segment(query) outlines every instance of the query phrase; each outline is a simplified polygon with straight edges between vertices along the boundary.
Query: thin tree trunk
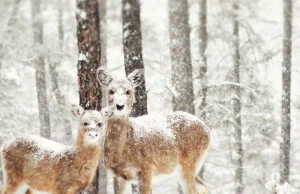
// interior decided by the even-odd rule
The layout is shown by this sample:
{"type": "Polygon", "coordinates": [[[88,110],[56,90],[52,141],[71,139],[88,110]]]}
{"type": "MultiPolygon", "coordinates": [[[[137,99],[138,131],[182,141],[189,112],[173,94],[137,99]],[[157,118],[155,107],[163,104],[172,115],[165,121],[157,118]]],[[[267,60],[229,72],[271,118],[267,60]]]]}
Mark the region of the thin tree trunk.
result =
{"type": "Polygon", "coordinates": [[[291,71],[292,49],[292,16],[293,12],[292,5],[292,0],[283,0],[284,24],[283,47],[283,52],[282,75],[282,110],[281,115],[281,130],[282,142],[280,148],[280,183],[289,182],[290,157],[290,139],[291,119],[290,115],[291,109],[290,110],[291,100],[291,71]]]}
{"type": "MultiPolygon", "coordinates": [[[[7,28],[3,33],[3,34],[5,37],[11,34],[12,33],[12,29],[11,27],[15,25],[17,20],[17,15],[19,11],[20,3],[21,0],[14,0],[12,12],[9,18],[7,28]]],[[[2,43],[0,45],[0,71],[2,67],[2,60],[4,56],[5,52],[3,47],[4,47],[2,43]]],[[[15,38],[15,37],[13,35],[12,40],[13,42],[15,38]]]]}
{"type": "Polygon", "coordinates": [[[43,25],[41,9],[41,0],[31,0],[32,11],[33,29],[34,38],[34,42],[39,49],[37,51],[38,55],[39,55],[36,61],[36,74],[35,72],[36,82],[37,94],[39,114],[40,126],[40,135],[43,137],[51,139],[50,120],[49,109],[47,97],[46,80],[45,76],[46,76],[45,70],[44,55],[40,50],[42,50],[40,48],[43,44],[43,25]]]}
{"type": "MultiPolygon", "coordinates": [[[[100,32],[101,52],[101,67],[106,68],[107,68],[107,53],[106,55],[107,49],[107,32],[106,27],[107,23],[106,12],[107,0],[100,0],[99,3],[100,24],[100,26],[101,34],[100,32]]],[[[104,167],[104,157],[101,157],[100,161],[99,174],[98,184],[99,186],[98,194],[106,194],[107,192],[107,172],[105,168],[104,167]]],[[[107,105],[107,92],[106,87],[102,87],[102,107],[106,107],[107,105]]]]}
{"type": "MultiPolygon", "coordinates": [[[[58,73],[56,69],[57,65],[61,62],[50,62],[49,69],[51,80],[52,86],[52,90],[55,95],[59,108],[59,118],[63,118],[64,127],[65,131],[65,141],[70,142],[72,138],[72,135],[71,124],[69,120],[66,116],[67,115],[66,111],[65,98],[62,94],[59,87],[58,80],[58,73]]],[[[61,58],[63,55],[63,43],[64,39],[63,22],[63,0],[59,0],[58,3],[58,25],[59,39],[59,43],[61,50],[61,58]]]]}
{"type": "MultiPolygon", "coordinates": [[[[206,108],[207,104],[206,100],[207,94],[207,55],[206,57],[207,40],[208,36],[207,31],[207,1],[205,0],[200,0],[200,28],[199,32],[200,38],[200,80],[201,88],[200,95],[202,99],[200,107],[200,115],[203,120],[207,119],[206,118],[206,108]]],[[[203,167],[200,172],[199,174],[202,179],[203,179],[204,167],[203,167]]]]}
{"type": "MultiPolygon", "coordinates": [[[[233,101],[234,109],[234,120],[235,120],[234,124],[235,132],[234,137],[235,135],[234,152],[234,159],[236,164],[235,175],[235,180],[236,184],[235,193],[237,194],[241,194],[243,191],[243,158],[242,137],[242,133],[241,112],[241,108],[240,93],[241,95],[240,87],[235,87],[235,96],[233,101]]],[[[233,58],[234,64],[233,79],[235,83],[239,84],[240,82],[240,60],[239,29],[239,25],[238,16],[235,14],[238,12],[239,6],[237,1],[236,0],[233,4],[233,35],[234,53],[233,58]]]]}
{"type": "MultiPolygon", "coordinates": [[[[140,0],[122,0],[122,7],[123,29],[123,43],[124,57],[125,69],[126,75],[130,74],[133,71],[137,69],[144,69],[142,50],[142,38],[140,16],[140,0]]],[[[135,95],[136,101],[133,106],[132,113],[131,111],[131,116],[135,117],[147,114],[147,97],[145,79],[140,86],[136,88],[135,95]]]]}
{"type": "MultiPolygon", "coordinates": [[[[100,67],[101,59],[100,29],[99,9],[99,5],[97,0],[77,0],[77,10],[76,14],[77,24],[77,28],[78,50],[79,54],[77,67],[78,71],[79,97],[79,104],[85,109],[101,110],[102,93],[100,85],[96,78],[96,70],[100,67]]],[[[90,193],[94,194],[98,193],[99,187],[99,171],[97,170],[94,183],[94,188],[90,193]]]]}
{"type": "Polygon", "coordinates": [[[173,96],[173,110],[175,111],[179,110],[188,112],[194,115],[195,111],[193,102],[194,100],[193,84],[192,75],[192,67],[190,47],[190,30],[188,22],[188,4],[187,0],[169,0],[169,25],[170,43],[172,70],[172,83],[175,90],[177,94],[173,96]]]}

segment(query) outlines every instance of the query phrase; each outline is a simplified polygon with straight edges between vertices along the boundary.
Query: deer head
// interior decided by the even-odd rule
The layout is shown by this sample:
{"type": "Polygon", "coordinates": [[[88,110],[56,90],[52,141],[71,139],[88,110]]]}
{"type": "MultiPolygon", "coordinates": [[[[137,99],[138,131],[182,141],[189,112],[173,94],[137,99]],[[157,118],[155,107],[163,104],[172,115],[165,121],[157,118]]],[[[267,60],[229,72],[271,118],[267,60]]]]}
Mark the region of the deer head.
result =
{"type": "Polygon", "coordinates": [[[81,106],[77,106],[73,105],[72,110],[72,114],[76,117],[80,119],[79,127],[78,132],[78,140],[82,142],[85,146],[99,146],[100,142],[103,138],[105,134],[105,129],[104,125],[106,120],[108,120],[111,115],[112,117],[112,110],[109,106],[101,110],[101,112],[94,110],[84,110],[81,106]]]}
{"type": "Polygon", "coordinates": [[[111,76],[105,69],[99,68],[97,71],[97,77],[100,84],[107,87],[108,89],[108,105],[113,107],[114,111],[114,117],[125,117],[129,116],[133,106],[133,104],[135,101],[135,97],[134,92],[135,88],[139,86],[142,82],[143,80],[143,76],[144,72],[143,69],[138,69],[134,71],[126,77],[122,78],[118,77],[119,78],[112,78],[111,76]]]}

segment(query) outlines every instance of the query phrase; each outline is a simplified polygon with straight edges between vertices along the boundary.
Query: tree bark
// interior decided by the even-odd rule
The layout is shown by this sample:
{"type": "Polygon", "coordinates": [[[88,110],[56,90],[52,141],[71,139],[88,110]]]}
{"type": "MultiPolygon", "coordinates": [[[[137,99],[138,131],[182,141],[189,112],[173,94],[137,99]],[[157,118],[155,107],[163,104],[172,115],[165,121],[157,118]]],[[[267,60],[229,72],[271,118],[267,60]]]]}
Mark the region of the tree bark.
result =
{"type": "Polygon", "coordinates": [[[51,138],[50,121],[49,109],[47,97],[46,80],[45,75],[46,77],[44,58],[44,54],[40,51],[43,44],[43,25],[41,9],[41,0],[31,0],[32,11],[33,29],[34,43],[36,44],[37,50],[38,55],[39,55],[36,61],[36,70],[35,74],[36,80],[37,95],[38,103],[39,114],[40,126],[40,134],[41,136],[49,139],[51,138]]]}
{"type": "MultiPolygon", "coordinates": [[[[140,0],[122,0],[122,7],[123,29],[123,45],[124,55],[125,71],[127,76],[133,71],[137,69],[144,69],[142,50],[142,38],[140,16],[140,0]]],[[[145,78],[140,86],[136,88],[135,95],[136,101],[133,106],[132,113],[131,111],[131,116],[135,117],[147,114],[147,100],[146,85],[145,78]]]]}
{"type": "MultiPolygon", "coordinates": [[[[200,19],[199,17],[200,23],[200,28],[199,32],[200,40],[200,74],[199,72],[201,88],[200,95],[202,99],[200,107],[200,114],[201,118],[205,121],[206,117],[206,109],[205,111],[207,104],[206,100],[207,94],[207,58],[206,54],[207,44],[207,40],[208,36],[207,31],[207,1],[205,0],[200,0],[200,19]]],[[[204,168],[203,166],[199,174],[202,179],[203,179],[204,168]]]]}
{"type": "Polygon", "coordinates": [[[292,0],[284,0],[283,2],[284,22],[284,26],[283,24],[284,29],[283,42],[283,51],[282,74],[282,94],[281,127],[281,132],[282,140],[280,148],[280,181],[283,185],[284,182],[289,182],[290,157],[290,139],[291,119],[290,115],[291,111],[290,107],[291,103],[291,71],[292,49],[292,19],[293,11],[292,0]]]}
{"type": "MultiPolygon", "coordinates": [[[[98,0],[77,0],[77,10],[76,14],[77,24],[77,28],[78,50],[79,54],[77,67],[78,71],[79,97],[79,103],[85,110],[90,109],[99,111],[101,109],[102,93],[100,85],[96,78],[96,70],[100,67],[101,59],[100,27],[99,11],[99,7],[98,0]]],[[[93,190],[88,193],[94,194],[98,193],[99,187],[99,170],[98,168],[95,178],[93,186],[93,190]]]]}
{"type": "MultiPolygon", "coordinates": [[[[107,66],[107,56],[106,51],[107,53],[107,29],[106,24],[107,26],[106,8],[107,4],[107,0],[101,0],[99,1],[100,27],[101,31],[100,35],[101,49],[101,67],[106,68],[107,66]]],[[[99,186],[98,194],[106,194],[107,192],[107,172],[105,168],[104,167],[104,157],[101,157],[100,161],[99,174],[98,184],[99,186]]],[[[107,105],[107,92],[106,87],[102,87],[102,107],[106,107],[107,105]]]]}
{"type": "Polygon", "coordinates": [[[190,30],[188,22],[188,4],[187,0],[169,0],[169,19],[170,49],[172,68],[172,83],[174,88],[176,92],[176,95],[173,95],[173,110],[175,111],[179,110],[188,112],[194,115],[195,111],[193,102],[194,100],[193,84],[192,75],[192,67],[190,47],[190,30]]]}
{"type": "MultiPolygon", "coordinates": [[[[235,190],[236,194],[241,194],[243,191],[243,157],[242,138],[242,134],[241,111],[241,107],[242,107],[240,99],[241,93],[240,87],[235,87],[235,95],[233,100],[234,112],[234,126],[235,130],[234,157],[236,167],[235,172],[235,178],[236,186],[235,190]]],[[[238,1],[239,0],[235,0],[233,4],[233,37],[234,53],[233,58],[234,66],[233,77],[233,81],[238,84],[240,83],[240,61],[239,28],[239,22],[237,13],[239,8],[238,1]]]]}
{"type": "Polygon", "coordinates": [[[98,0],[77,0],[77,11],[76,15],[77,23],[77,28],[78,50],[79,54],[77,67],[78,71],[78,75],[80,104],[84,109],[88,109],[101,110],[101,101],[102,97],[100,84],[98,82],[96,78],[96,71],[100,66],[101,57],[100,38],[99,16],[98,5],[98,0]]]}
{"type": "MultiPolygon", "coordinates": [[[[65,131],[65,138],[66,142],[70,142],[72,138],[72,133],[71,124],[69,120],[66,116],[67,115],[66,111],[65,98],[63,94],[61,93],[58,82],[58,73],[56,68],[58,64],[60,64],[61,63],[57,61],[55,62],[50,62],[49,66],[49,70],[51,79],[52,86],[52,90],[55,95],[59,108],[59,118],[63,118],[64,127],[65,131]]],[[[61,56],[59,57],[63,57],[63,43],[64,39],[63,22],[63,0],[59,0],[58,3],[58,25],[59,39],[59,43],[61,50],[60,49],[61,56]]]]}

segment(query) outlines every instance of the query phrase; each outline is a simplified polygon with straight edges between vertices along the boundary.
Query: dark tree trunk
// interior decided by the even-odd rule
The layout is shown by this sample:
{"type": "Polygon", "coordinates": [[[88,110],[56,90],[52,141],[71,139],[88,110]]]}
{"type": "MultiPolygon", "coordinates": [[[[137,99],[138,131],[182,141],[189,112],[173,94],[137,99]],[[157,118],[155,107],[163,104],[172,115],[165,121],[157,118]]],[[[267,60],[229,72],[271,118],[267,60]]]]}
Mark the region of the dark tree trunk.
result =
{"type": "Polygon", "coordinates": [[[290,136],[291,120],[290,116],[291,108],[290,110],[291,100],[291,71],[292,49],[292,17],[293,13],[292,4],[292,0],[284,0],[283,3],[284,20],[283,51],[282,75],[282,99],[281,126],[282,130],[281,135],[283,140],[280,147],[280,183],[289,182],[290,157],[290,136]]]}
{"type": "MultiPolygon", "coordinates": [[[[63,118],[64,127],[65,131],[65,141],[70,142],[72,138],[72,135],[71,124],[69,120],[66,116],[67,115],[66,111],[65,98],[62,94],[59,87],[58,80],[58,73],[56,69],[57,65],[61,63],[57,61],[58,62],[50,62],[49,69],[52,85],[52,90],[55,95],[59,108],[59,118],[63,118]]],[[[59,43],[61,50],[60,54],[63,53],[63,43],[64,39],[63,22],[63,2],[64,1],[60,0],[58,2],[58,25],[59,39],[59,43]]],[[[61,56],[62,58],[63,54],[61,54],[60,58],[61,56]]]]}
{"type": "Polygon", "coordinates": [[[77,23],[77,29],[78,49],[79,55],[77,67],[78,71],[78,76],[80,104],[84,109],[88,109],[101,110],[101,101],[102,97],[100,84],[98,82],[96,78],[96,71],[100,66],[101,59],[100,36],[98,1],[96,0],[77,0],[77,11],[76,15],[77,23]]]}
{"type": "MultiPolygon", "coordinates": [[[[47,97],[46,80],[45,66],[43,53],[39,50],[37,50],[38,55],[39,55],[36,61],[36,74],[35,72],[36,82],[37,93],[38,105],[39,114],[40,126],[40,134],[41,136],[49,139],[51,138],[50,121],[49,109],[47,97]]],[[[43,25],[41,9],[41,0],[31,0],[32,11],[33,29],[34,39],[34,43],[39,47],[43,45],[43,25]]]]}
{"type": "MultiPolygon", "coordinates": [[[[107,53],[106,55],[107,47],[107,35],[106,24],[107,26],[106,17],[106,12],[107,0],[101,0],[99,1],[100,27],[101,31],[100,35],[101,49],[101,67],[106,68],[107,66],[107,53]]],[[[101,157],[100,161],[99,174],[98,184],[99,186],[98,194],[106,194],[107,192],[107,172],[105,168],[104,167],[104,157],[101,157]]],[[[106,107],[107,105],[107,94],[106,87],[102,87],[102,107],[106,107]]]]}
{"type": "MultiPolygon", "coordinates": [[[[77,10],[76,14],[77,24],[77,28],[78,50],[79,54],[77,68],[78,72],[79,95],[80,99],[79,104],[85,109],[101,110],[102,93],[100,85],[96,78],[96,70],[100,67],[101,59],[100,29],[99,8],[98,0],[77,0],[77,10]]],[[[99,170],[97,170],[95,178],[93,191],[88,192],[94,194],[98,193],[99,187],[99,170]]]]}
{"type": "MultiPolygon", "coordinates": [[[[125,69],[126,75],[130,74],[133,71],[137,69],[143,69],[144,67],[143,63],[142,46],[141,21],[140,23],[140,4],[139,0],[122,0],[122,6],[123,28],[123,39],[124,57],[125,69]]],[[[135,117],[147,114],[147,98],[145,78],[143,82],[138,88],[137,86],[135,93],[136,103],[134,103],[132,113],[131,111],[131,116],[135,117]]]]}
{"type": "MultiPolygon", "coordinates": [[[[243,191],[243,157],[242,138],[242,134],[241,111],[241,104],[240,97],[241,92],[240,87],[235,87],[235,96],[233,100],[234,112],[234,126],[235,130],[234,137],[235,135],[234,152],[234,160],[236,165],[235,174],[235,180],[236,184],[235,193],[237,194],[241,194],[243,191]]],[[[233,58],[234,66],[233,77],[233,81],[238,84],[240,83],[240,60],[239,29],[239,25],[238,16],[234,13],[238,13],[239,6],[237,2],[233,2],[233,37],[234,53],[233,58]]]]}
{"type": "MultiPolygon", "coordinates": [[[[207,94],[207,55],[206,57],[207,40],[208,36],[207,31],[207,1],[205,0],[200,0],[200,19],[199,17],[200,23],[200,28],[199,32],[200,38],[200,75],[199,73],[201,88],[200,95],[202,99],[200,107],[200,115],[203,120],[207,119],[206,118],[206,108],[207,104],[206,100],[207,94]]],[[[200,177],[203,178],[204,168],[205,167],[203,167],[200,172],[200,177]]]]}
{"type": "Polygon", "coordinates": [[[176,92],[173,96],[173,110],[175,111],[179,110],[188,112],[194,114],[195,111],[193,102],[194,100],[193,84],[192,73],[192,67],[190,47],[190,30],[188,22],[188,4],[187,0],[169,0],[169,25],[170,43],[172,70],[172,83],[174,88],[176,92]]]}

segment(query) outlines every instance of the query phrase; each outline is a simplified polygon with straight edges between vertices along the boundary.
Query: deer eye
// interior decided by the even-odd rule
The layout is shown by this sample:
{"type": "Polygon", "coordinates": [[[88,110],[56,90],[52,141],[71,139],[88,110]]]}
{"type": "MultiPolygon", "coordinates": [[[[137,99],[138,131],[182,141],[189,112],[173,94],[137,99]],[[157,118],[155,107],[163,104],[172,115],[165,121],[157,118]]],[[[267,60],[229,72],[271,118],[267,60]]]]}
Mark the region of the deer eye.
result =
{"type": "Polygon", "coordinates": [[[89,124],[86,122],[84,122],[83,125],[86,126],[89,124]]]}
{"type": "Polygon", "coordinates": [[[97,126],[100,127],[102,126],[102,123],[98,123],[97,126]]]}
{"type": "Polygon", "coordinates": [[[130,94],[130,90],[127,90],[126,93],[126,95],[129,95],[130,94]]]}
{"type": "Polygon", "coordinates": [[[109,94],[113,95],[114,93],[114,91],[113,90],[109,90],[109,94]]]}

